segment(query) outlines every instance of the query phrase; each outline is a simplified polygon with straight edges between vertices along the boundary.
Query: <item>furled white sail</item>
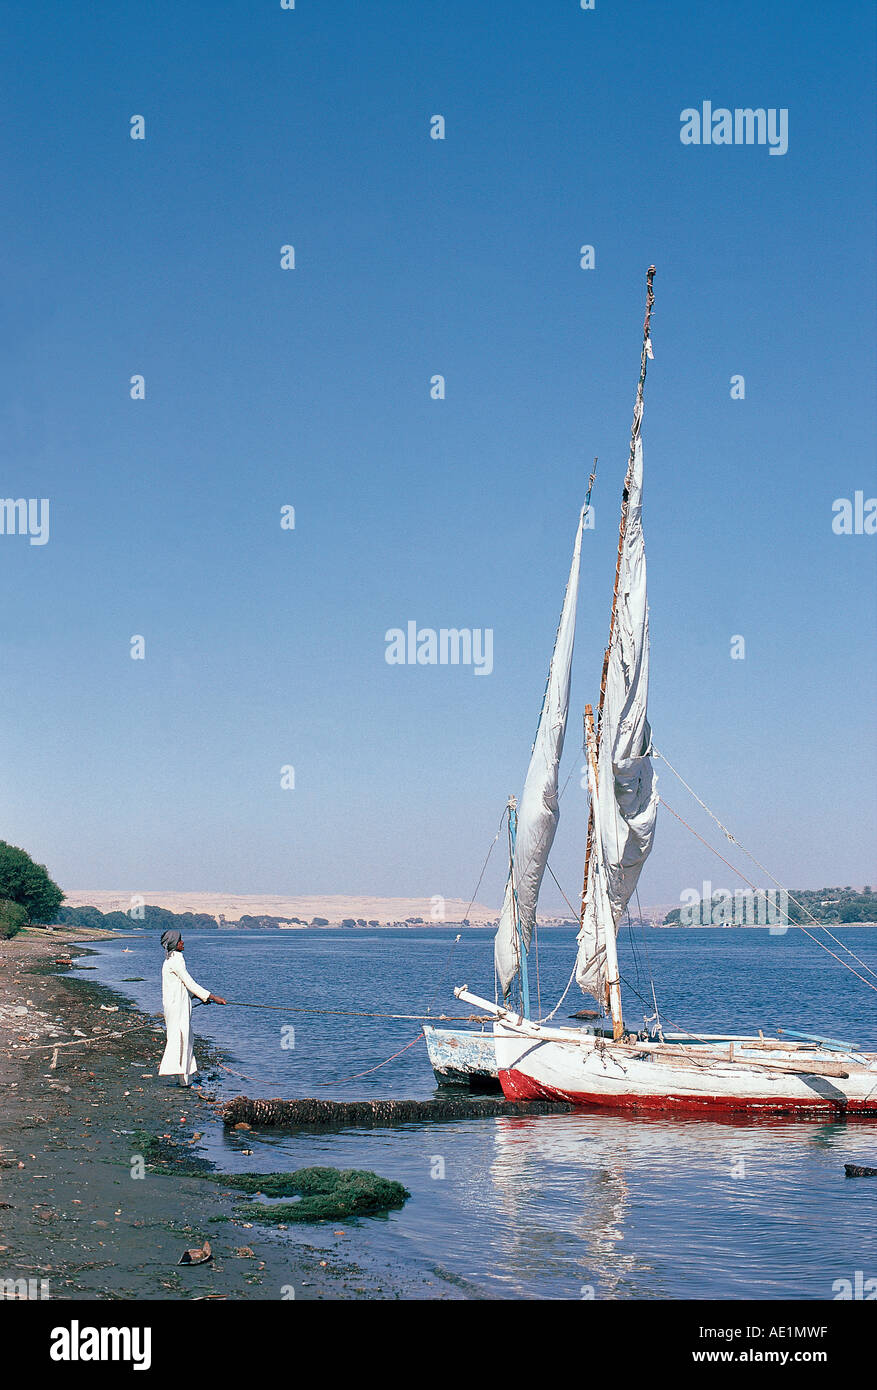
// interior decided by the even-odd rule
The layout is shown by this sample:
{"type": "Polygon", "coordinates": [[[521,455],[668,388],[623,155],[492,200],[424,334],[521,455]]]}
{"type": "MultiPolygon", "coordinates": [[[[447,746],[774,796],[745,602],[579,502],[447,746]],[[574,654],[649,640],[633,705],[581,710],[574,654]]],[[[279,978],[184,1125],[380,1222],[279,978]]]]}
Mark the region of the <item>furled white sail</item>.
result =
{"type": "Polygon", "coordinates": [[[598,761],[598,792],[594,805],[594,844],[579,939],[576,978],[581,987],[604,1004],[606,998],[605,941],[607,930],[614,931],[634,891],[653,842],[658,799],[650,752],[651,732],[647,717],[649,645],[645,550],[642,526],[642,492],[643,460],[637,420],[635,451],[626,481],[627,520],[623,539],[616,610],[609,657],[598,761]]]}
{"type": "Polygon", "coordinates": [[[518,916],[525,949],[529,947],[536,916],[538,895],[559,818],[558,774],[567,722],[579,576],[582,535],[586,511],[584,506],[580,515],[569,576],[538,727],[518,812],[516,846],[513,871],[509,878],[495,944],[495,965],[504,996],[508,993],[519,964],[519,945],[515,922],[515,909],[512,876],[517,897],[518,916]]]}

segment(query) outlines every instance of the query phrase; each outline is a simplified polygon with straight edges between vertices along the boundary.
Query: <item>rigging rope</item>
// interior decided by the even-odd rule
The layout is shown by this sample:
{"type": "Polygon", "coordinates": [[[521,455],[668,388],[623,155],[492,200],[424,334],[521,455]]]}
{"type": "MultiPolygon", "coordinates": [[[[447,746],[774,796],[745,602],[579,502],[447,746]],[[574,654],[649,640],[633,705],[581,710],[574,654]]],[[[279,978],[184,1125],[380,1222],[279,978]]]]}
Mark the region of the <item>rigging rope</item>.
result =
{"type": "Polygon", "coordinates": [[[505,814],[504,809],[499,825],[498,829],[490,845],[471,899],[466,911],[466,919],[468,919],[469,913],[476,897],[494,847],[502,830],[505,814]]]}
{"type": "Polygon", "coordinates": [[[659,1009],[657,1003],[653,972],[652,970],[646,929],[643,921],[641,905],[637,885],[635,889],[641,929],[643,933],[643,942],[646,958],[646,962],[651,988],[653,1005],[655,1011],[654,1016],[657,1026],[659,1039],[663,1042],[663,1035],[659,1009]]]}
{"type": "MultiPolygon", "coordinates": [[[[577,960],[574,962],[572,972],[566,986],[560,999],[552,1010],[544,1019],[540,1019],[540,1023],[552,1019],[563,1002],[572,984],[575,977],[577,966],[577,960]]],[[[551,867],[549,862],[546,866],[559,891],[570,909],[574,919],[578,916],[570,903],[551,867]]]]}
{"type": "MultiPolygon", "coordinates": [[[[708,848],[751,887],[757,894],[765,891],[760,889],[737,868],[733,865],[700,835],[679,815],[668,804],[663,797],[659,797],[660,803],[703,844],[708,848]]],[[[799,929],[860,980],[868,987],[877,992],[877,986],[863,976],[833,951],[802,924],[788,921],[783,925],[799,929]]],[[[842,942],[837,942],[843,949],[847,949],[842,942]]],[[[851,956],[855,954],[850,951],[851,956]]]]}
{"type": "MultiPolygon", "coordinates": [[[[758,868],[780,888],[799,909],[810,917],[811,921],[852,957],[861,966],[877,979],[877,973],[844,943],[834,936],[828,928],[816,918],[810,910],[790,893],[788,889],[743,845],[735,837],[695,792],[664,755],[652,746],[652,753],[661,759],[682,784],[717,825],[728,840],[735,845],[755,863],[758,868]]],[[[803,929],[802,924],[787,921],[786,925],[803,929]]],[[[764,890],[754,890],[759,893],[764,890]]]]}
{"type": "Polygon", "coordinates": [[[461,939],[461,934],[457,934],[450,948],[443,972],[427,1005],[427,1013],[430,1015],[433,1003],[449,972],[452,958],[456,948],[461,939]]]}

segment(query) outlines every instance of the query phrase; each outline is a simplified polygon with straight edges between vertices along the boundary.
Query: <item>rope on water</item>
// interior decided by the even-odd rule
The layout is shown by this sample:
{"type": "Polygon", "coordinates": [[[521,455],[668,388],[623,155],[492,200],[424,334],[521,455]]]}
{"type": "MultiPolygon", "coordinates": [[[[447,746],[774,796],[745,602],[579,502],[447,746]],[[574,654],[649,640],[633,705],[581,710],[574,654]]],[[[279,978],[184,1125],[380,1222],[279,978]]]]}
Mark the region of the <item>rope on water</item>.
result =
{"type": "Polygon", "coordinates": [[[236,1071],[225,1064],[215,1059],[213,1064],[230,1073],[240,1079],[255,1083],[256,1079],[236,1071]]]}
{"type": "Polygon", "coordinates": [[[343,1084],[370,1074],[386,1065],[406,1051],[424,1038],[424,1034],[421,1032],[401,1049],[380,1063],[366,1070],[348,1077],[331,1082],[321,1083],[316,1083],[319,1088],[323,1088],[343,1084]]]}

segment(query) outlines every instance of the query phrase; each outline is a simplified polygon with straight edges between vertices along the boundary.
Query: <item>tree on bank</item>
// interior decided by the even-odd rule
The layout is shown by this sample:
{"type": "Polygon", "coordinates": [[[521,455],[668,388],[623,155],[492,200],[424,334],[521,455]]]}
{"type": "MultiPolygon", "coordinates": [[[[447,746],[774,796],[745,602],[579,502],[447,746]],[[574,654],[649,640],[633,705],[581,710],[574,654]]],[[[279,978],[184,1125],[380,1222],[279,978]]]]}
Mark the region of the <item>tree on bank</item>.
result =
{"type": "MultiPolygon", "coordinates": [[[[65,895],[50,877],[45,867],[36,863],[26,851],[0,840],[0,899],[6,903],[19,906],[25,913],[25,922],[48,923],[54,919],[65,895]]],[[[20,924],[10,929],[0,928],[0,935],[12,936],[20,928],[20,924]]],[[[10,916],[7,912],[2,920],[12,925],[10,916]]]]}
{"type": "Polygon", "coordinates": [[[0,899],[0,940],[12,938],[22,929],[28,919],[26,909],[14,902],[0,899]]]}

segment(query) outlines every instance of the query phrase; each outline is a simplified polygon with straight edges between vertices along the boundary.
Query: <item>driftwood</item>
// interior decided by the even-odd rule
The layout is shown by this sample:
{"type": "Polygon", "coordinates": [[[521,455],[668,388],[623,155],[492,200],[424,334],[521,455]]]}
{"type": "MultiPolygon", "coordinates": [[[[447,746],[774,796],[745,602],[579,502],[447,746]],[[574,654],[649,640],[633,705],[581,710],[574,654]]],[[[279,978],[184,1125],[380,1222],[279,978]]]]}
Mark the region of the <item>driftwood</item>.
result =
{"type": "Polygon", "coordinates": [[[849,1163],[845,1165],[845,1177],[877,1177],[877,1168],[864,1166],[849,1163]]]}
{"type": "Polygon", "coordinates": [[[253,1128],[260,1127],[292,1128],[303,1127],[380,1127],[398,1124],[443,1121],[510,1115],[550,1114],[571,1111],[574,1107],[566,1102],[542,1101],[514,1102],[492,1097],[464,1097],[451,1099],[336,1101],[314,1098],[286,1100],[280,1098],[260,1099],[239,1096],[226,1103],[220,1111],[225,1127],[232,1128],[239,1124],[253,1128]]]}

